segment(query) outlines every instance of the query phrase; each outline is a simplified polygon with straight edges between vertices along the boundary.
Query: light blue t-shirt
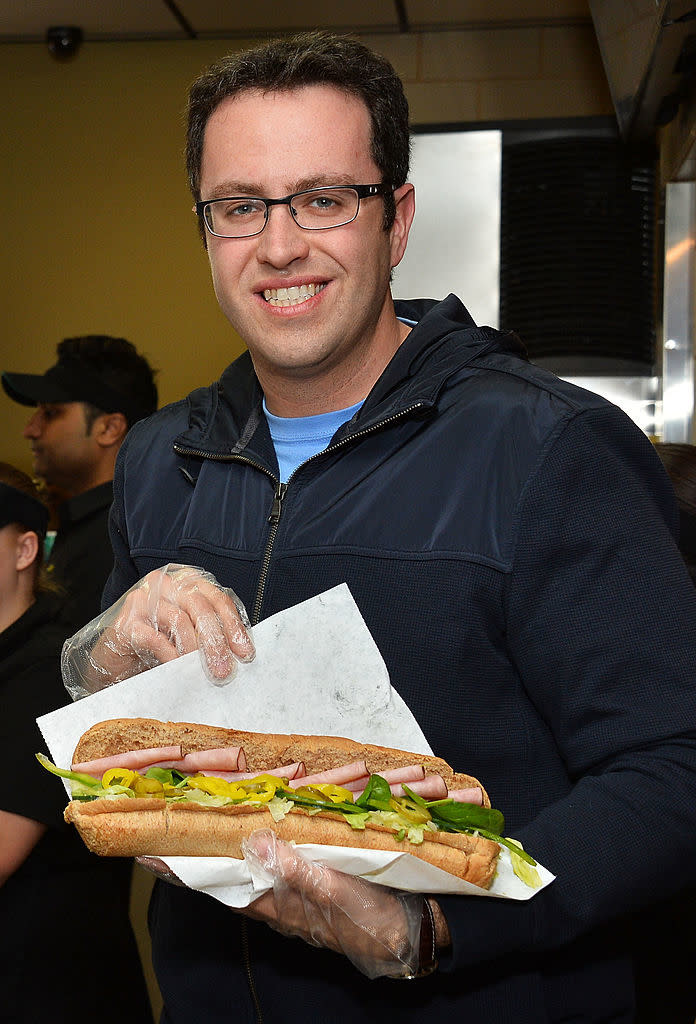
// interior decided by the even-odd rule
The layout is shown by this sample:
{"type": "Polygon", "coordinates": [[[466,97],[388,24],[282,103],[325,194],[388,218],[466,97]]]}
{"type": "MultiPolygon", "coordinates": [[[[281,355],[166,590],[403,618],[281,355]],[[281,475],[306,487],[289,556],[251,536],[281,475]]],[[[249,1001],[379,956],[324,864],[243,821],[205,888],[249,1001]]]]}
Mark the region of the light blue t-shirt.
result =
{"type": "Polygon", "coordinates": [[[268,411],[264,398],[263,409],[267,419],[279,466],[281,482],[286,482],[297,467],[313,455],[325,449],[338,428],[352,417],[362,406],[362,401],[347,408],[316,415],[301,417],[278,417],[268,411]]]}
{"type": "MultiPolygon", "coordinates": [[[[288,418],[275,416],[268,411],[264,397],[263,410],[267,419],[279,466],[281,482],[286,482],[298,466],[312,456],[325,449],[338,428],[352,417],[362,407],[362,401],[350,407],[312,416],[288,418]]],[[[410,327],[415,326],[417,322],[401,317],[397,318],[410,327]]]]}

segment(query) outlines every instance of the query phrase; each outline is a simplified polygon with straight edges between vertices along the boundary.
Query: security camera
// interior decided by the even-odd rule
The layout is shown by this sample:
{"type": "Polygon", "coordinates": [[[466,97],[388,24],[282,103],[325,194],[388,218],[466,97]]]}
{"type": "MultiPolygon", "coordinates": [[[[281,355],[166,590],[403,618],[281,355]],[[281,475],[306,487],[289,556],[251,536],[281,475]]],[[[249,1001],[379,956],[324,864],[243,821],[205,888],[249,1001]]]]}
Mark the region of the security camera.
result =
{"type": "Polygon", "coordinates": [[[81,28],[74,26],[55,26],[48,29],[46,33],[46,41],[49,52],[57,59],[68,59],[75,56],[79,49],[83,40],[83,33],[81,28]]]}

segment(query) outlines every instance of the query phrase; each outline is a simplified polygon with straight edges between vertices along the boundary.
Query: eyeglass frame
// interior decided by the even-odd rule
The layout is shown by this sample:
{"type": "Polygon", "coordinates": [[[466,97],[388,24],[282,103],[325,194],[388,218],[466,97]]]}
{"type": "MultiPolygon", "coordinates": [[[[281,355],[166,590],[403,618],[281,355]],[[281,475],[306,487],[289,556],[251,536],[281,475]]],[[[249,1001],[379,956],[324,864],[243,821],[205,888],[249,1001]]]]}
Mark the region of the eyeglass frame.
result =
{"type": "Polygon", "coordinates": [[[256,237],[264,231],[268,223],[270,206],[287,205],[294,223],[302,230],[314,231],[329,230],[355,222],[359,213],[361,200],[379,195],[386,196],[394,192],[394,187],[385,183],[375,184],[344,184],[323,186],[311,189],[304,189],[282,198],[273,199],[257,196],[233,196],[197,201],[192,209],[203,222],[207,231],[214,237],[225,238],[247,238],[256,237]],[[297,196],[336,190],[349,190],[356,192],[358,200],[355,213],[350,219],[337,224],[306,227],[298,223],[291,203],[297,196]],[[217,203],[228,202],[234,200],[251,200],[264,203],[264,224],[259,230],[247,235],[221,235],[212,230],[205,215],[205,208],[217,203]]]}

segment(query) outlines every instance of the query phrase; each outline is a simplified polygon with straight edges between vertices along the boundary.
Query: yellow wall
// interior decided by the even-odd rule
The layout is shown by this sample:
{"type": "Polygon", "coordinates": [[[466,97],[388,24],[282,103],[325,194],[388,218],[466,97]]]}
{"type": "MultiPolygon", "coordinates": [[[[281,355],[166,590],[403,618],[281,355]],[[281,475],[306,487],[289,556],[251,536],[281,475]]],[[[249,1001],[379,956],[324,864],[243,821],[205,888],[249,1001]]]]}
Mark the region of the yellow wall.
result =
{"type": "MultiPolygon", "coordinates": [[[[55,345],[63,336],[94,332],[128,337],[158,368],[161,399],[167,402],[215,378],[242,346],[217,309],[182,167],[182,118],[187,82],[226,48],[220,44],[86,44],[75,62],[62,64],[52,59],[42,45],[0,45],[0,73],[6,102],[1,147],[3,247],[0,255],[3,286],[0,340],[0,369],[41,372],[54,361],[55,345]]],[[[20,432],[28,412],[0,395],[0,459],[29,468],[27,449],[20,432]]]]}
{"type": "MultiPolygon", "coordinates": [[[[193,42],[85,44],[74,62],[57,63],[42,45],[0,45],[0,91],[5,99],[0,137],[0,163],[2,244],[0,248],[0,370],[43,372],[54,360],[56,343],[65,335],[105,333],[129,337],[158,369],[161,402],[169,402],[216,378],[243,346],[217,308],[183,170],[183,113],[187,86],[201,69],[241,42],[193,42]]],[[[414,124],[607,115],[613,111],[592,29],[499,29],[366,38],[366,42],[387,55],[405,80],[414,124]]],[[[28,447],[20,435],[29,411],[0,395],[0,458],[31,471],[28,447]]],[[[132,909],[144,958],[149,961],[144,910],[152,879],[138,868],[132,909]]],[[[154,1004],[160,1002],[150,974],[154,1004]]]]}
{"type": "MultiPolygon", "coordinates": [[[[0,249],[0,369],[40,373],[53,363],[56,343],[64,336],[93,332],[122,335],[132,340],[159,370],[160,399],[166,403],[215,378],[243,346],[218,310],[211,288],[206,257],[199,241],[183,168],[183,113],[187,86],[201,69],[241,42],[219,41],[87,43],[72,63],[55,62],[42,44],[0,44],[0,87],[5,98],[0,143],[2,245],[0,249]]],[[[611,114],[611,105],[593,33],[588,28],[535,28],[367,37],[367,42],[388,55],[404,78],[415,123],[611,114]]],[[[0,394],[0,459],[30,470],[28,447],[20,435],[28,412],[0,394]]]]}

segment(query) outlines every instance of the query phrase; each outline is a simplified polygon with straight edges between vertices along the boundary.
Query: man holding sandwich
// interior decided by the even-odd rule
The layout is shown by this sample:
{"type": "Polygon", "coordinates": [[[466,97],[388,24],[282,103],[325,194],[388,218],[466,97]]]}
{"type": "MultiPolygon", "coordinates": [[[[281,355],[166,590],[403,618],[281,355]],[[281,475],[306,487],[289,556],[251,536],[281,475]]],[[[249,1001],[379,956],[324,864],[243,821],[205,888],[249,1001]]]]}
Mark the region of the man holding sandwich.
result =
{"type": "Polygon", "coordinates": [[[388,63],[352,39],[317,33],[278,41],[225,59],[194,82],[189,100],[188,171],[218,302],[249,348],[209,389],[201,389],[132,430],[118,457],[111,525],[116,564],[105,593],[103,632],[85,660],[84,676],[104,685],[200,646],[212,676],[223,678],[254,649],[228,587],[240,597],[252,623],[346,581],[391,673],[436,754],[481,779],[514,834],[558,879],[526,903],[466,897],[409,897],[335,872],[312,868],[283,843],[256,842],[256,855],[276,879],[276,888],[240,915],[194,891],[159,882],[151,909],[153,952],[164,1003],[163,1023],[482,1019],[494,1022],[631,1021],[634,983],[622,918],[690,881],[696,818],[695,596],[672,536],[677,516],[667,479],[647,439],[615,407],[528,364],[517,338],[475,324],[457,298],[392,302],[389,274],[403,256],[416,204],[408,175],[408,111],[400,81],[388,63]]]}

